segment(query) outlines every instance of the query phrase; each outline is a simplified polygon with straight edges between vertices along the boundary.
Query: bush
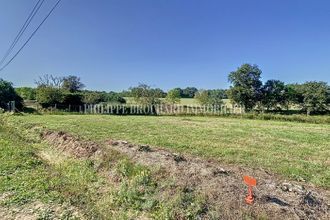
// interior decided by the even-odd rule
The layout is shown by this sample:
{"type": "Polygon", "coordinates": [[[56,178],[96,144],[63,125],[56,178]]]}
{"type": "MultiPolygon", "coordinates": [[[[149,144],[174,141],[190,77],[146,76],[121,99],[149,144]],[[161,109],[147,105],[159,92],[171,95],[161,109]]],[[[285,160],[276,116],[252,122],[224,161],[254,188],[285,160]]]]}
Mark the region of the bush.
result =
{"type": "Polygon", "coordinates": [[[47,108],[53,105],[62,103],[63,99],[63,94],[61,90],[56,88],[50,87],[39,87],[37,90],[36,97],[38,102],[43,108],[47,108]]]}
{"type": "Polygon", "coordinates": [[[105,97],[105,101],[109,103],[118,103],[125,104],[126,102],[126,100],[121,96],[117,93],[113,92],[108,92],[110,93],[106,93],[105,97]]]}
{"type": "Polygon", "coordinates": [[[168,92],[166,98],[166,102],[167,102],[171,104],[181,103],[180,102],[180,90],[178,89],[173,89],[169,91],[168,92]]]}
{"type": "Polygon", "coordinates": [[[18,95],[20,96],[25,100],[35,100],[36,98],[36,90],[35,88],[25,87],[20,87],[15,89],[18,95]]]}
{"type": "Polygon", "coordinates": [[[328,111],[327,106],[327,102],[328,96],[327,98],[328,92],[328,87],[326,82],[319,82],[313,81],[311,82],[307,82],[302,85],[303,103],[303,107],[305,111],[306,111],[308,115],[311,113],[320,113],[328,111]]]}
{"type": "Polygon", "coordinates": [[[159,98],[163,97],[163,93],[162,90],[158,89],[151,88],[151,87],[145,84],[140,84],[140,85],[136,87],[130,88],[131,93],[134,98],[135,102],[141,105],[153,105],[158,104],[161,102],[159,98]]]}
{"type": "Polygon", "coordinates": [[[112,92],[106,93],[108,92],[89,91],[83,91],[82,94],[83,99],[83,103],[90,104],[96,104],[104,102],[111,103],[119,103],[123,104],[126,103],[126,100],[120,95],[118,93],[112,92]]]}
{"type": "Polygon", "coordinates": [[[15,107],[19,110],[21,110],[23,107],[23,99],[18,95],[13,87],[12,83],[4,80],[0,78],[0,108],[7,109],[8,105],[9,102],[14,101],[15,101],[15,107]]]}
{"type": "Polygon", "coordinates": [[[66,105],[82,105],[83,103],[83,98],[81,94],[75,93],[64,93],[63,96],[61,104],[66,105]]]}

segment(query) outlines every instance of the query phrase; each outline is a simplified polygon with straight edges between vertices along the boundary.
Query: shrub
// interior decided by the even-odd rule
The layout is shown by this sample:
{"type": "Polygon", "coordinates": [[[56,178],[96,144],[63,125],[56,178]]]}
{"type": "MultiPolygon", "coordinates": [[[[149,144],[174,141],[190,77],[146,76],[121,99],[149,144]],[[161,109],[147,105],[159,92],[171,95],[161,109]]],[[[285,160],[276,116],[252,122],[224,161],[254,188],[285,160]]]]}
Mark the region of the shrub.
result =
{"type": "Polygon", "coordinates": [[[20,87],[15,89],[18,95],[20,96],[25,100],[35,100],[36,98],[36,90],[35,88],[27,87],[20,87]]]}
{"type": "Polygon", "coordinates": [[[326,112],[327,110],[327,99],[328,99],[327,95],[328,91],[328,87],[326,83],[324,82],[318,82],[314,81],[312,82],[307,82],[302,85],[303,102],[303,106],[304,110],[306,110],[307,114],[313,113],[326,112]]]}
{"type": "Polygon", "coordinates": [[[166,101],[171,104],[180,103],[180,90],[178,89],[173,89],[169,91],[168,92],[168,93],[166,97],[166,101]]]}
{"type": "Polygon", "coordinates": [[[65,93],[63,94],[62,103],[60,104],[67,105],[82,105],[83,103],[83,98],[81,94],[75,93],[65,93]]]}
{"type": "Polygon", "coordinates": [[[130,90],[133,97],[136,102],[137,103],[143,105],[153,105],[158,104],[160,103],[160,99],[162,96],[163,95],[161,90],[159,89],[154,89],[149,86],[144,84],[140,84],[139,86],[131,88],[130,90]]]}
{"type": "Polygon", "coordinates": [[[4,80],[0,78],[0,108],[7,109],[8,106],[7,106],[9,102],[14,101],[15,101],[15,107],[20,110],[23,108],[23,99],[18,95],[13,87],[12,83],[4,80]]]}
{"type": "Polygon", "coordinates": [[[50,87],[39,87],[37,90],[36,97],[39,104],[44,108],[46,108],[56,104],[60,104],[62,102],[63,98],[63,94],[61,90],[56,88],[50,87]]]}

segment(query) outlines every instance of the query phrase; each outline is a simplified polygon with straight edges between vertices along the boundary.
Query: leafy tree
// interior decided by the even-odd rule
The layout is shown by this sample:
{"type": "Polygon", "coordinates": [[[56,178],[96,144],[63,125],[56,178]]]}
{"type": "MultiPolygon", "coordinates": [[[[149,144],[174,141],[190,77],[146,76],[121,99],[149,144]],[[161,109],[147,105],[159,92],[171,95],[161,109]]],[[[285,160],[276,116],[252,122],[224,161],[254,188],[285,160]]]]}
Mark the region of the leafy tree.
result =
{"type": "Polygon", "coordinates": [[[227,98],[226,91],[224,90],[218,89],[214,89],[216,90],[208,90],[209,99],[208,104],[215,105],[219,105],[223,104],[223,99],[227,98]]]}
{"type": "Polygon", "coordinates": [[[61,90],[57,88],[47,86],[47,87],[42,86],[37,88],[36,97],[37,100],[39,104],[40,104],[45,108],[49,107],[53,105],[62,103],[63,99],[63,94],[61,90]]]}
{"type": "Polygon", "coordinates": [[[262,88],[262,98],[261,102],[267,109],[267,110],[278,107],[279,109],[279,105],[285,106],[287,104],[288,100],[288,92],[287,88],[284,83],[284,82],[277,80],[268,80],[264,85],[262,88]]]}
{"type": "Polygon", "coordinates": [[[287,85],[286,85],[287,103],[288,106],[294,104],[298,105],[302,105],[303,104],[303,100],[302,85],[298,84],[289,84],[287,85]]]}
{"type": "Polygon", "coordinates": [[[102,93],[94,91],[84,91],[83,94],[83,102],[87,104],[95,104],[103,102],[105,102],[105,97],[102,93]]]}
{"type": "Polygon", "coordinates": [[[36,98],[36,90],[35,88],[27,87],[21,87],[19,88],[15,88],[16,91],[18,95],[22,97],[25,100],[35,100],[36,98]]]}
{"type": "Polygon", "coordinates": [[[166,97],[166,101],[169,103],[173,104],[180,103],[180,89],[176,88],[177,89],[173,89],[169,91],[168,92],[166,97]]]}
{"type": "Polygon", "coordinates": [[[63,89],[72,93],[77,92],[84,88],[85,86],[81,81],[80,77],[75,76],[71,75],[68,76],[63,78],[62,86],[62,90],[63,89]]]}
{"type": "Polygon", "coordinates": [[[204,105],[219,105],[223,104],[223,99],[227,98],[226,97],[226,90],[216,89],[214,90],[200,90],[195,94],[195,98],[196,98],[199,104],[204,105]]]}
{"type": "Polygon", "coordinates": [[[13,87],[12,83],[4,80],[0,78],[0,108],[7,109],[7,104],[11,101],[15,101],[15,107],[20,110],[23,108],[23,99],[18,95],[13,87]]]}
{"type": "Polygon", "coordinates": [[[199,104],[204,105],[210,104],[209,103],[209,92],[206,90],[200,90],[196,93],[195,94],[195,98],[199,104]]]}
{"type": "Polygon", "coordinates": [[[194,87],[186,87],[186,88],[182,90],[182,94],[181,97],[184,98],[193,98],[195,97],[195,93],[199,92],[198,91],[198,89],[194,87]]]}
{"type": "Polygon", "coordinates": [[[161,89],[159,88],[153,88],[155,89],[151,89],[154,94],[155,94],[157,98],[165,98],[167,95],[168,94],[161,89]]]}
{"type": "Polygon", "coordinates": [[[66,106],[71,105],[82,105],[83,103],[83,96],[80,94],[76,93],[64,92],[63,94],[62,92],[62,97],[61,104],[62,104],[66,106]]]}
{"type": "Polygon", "coordinates": [[[140,84],[140,85],[136,87],[130,88],[131,93],[137,103],[143,105],[153,105],[161,103],[159,98],[162,97],[161,90],[159,89],[153,89],[149,86],[145,84],[140,84]]]}
{"type": "Polygon", "coordinates": [[[230,73],[228,77],[229,80],[232,84],[228,92],[229,97],[234,101],[244,106],[247,111],[253,110],[252,109],[260,99],[261,93],[261,89],[262,83],[260,79],[262,71],[258,67],[257,65],[244,64],[236,70],[230,73]]]}
{"type": "Polygon", "coordinates": [[[180,98],[183,98],[183,90],[180,88],[179,87],[171,89],[176,91],[176,93],[178,93],[180,98]]]}
{"type": "Polygon", "coordinates": [[[303,84],[301,88],[302,89],[303,101],[303,108],[307,113],[308,115],[313,112],[322,112],[327,111],[328,94],[328,90],[329,88],[326,82],[321,82],[311,81],[303,84]]]}
{"type": "Polygon", "coordinates": [[[124,90],[118,94],[121,96],[124,97],[133,97],[131,93],[131,91],[125,90],[124,90]]]}
{"type": "Polygon", "coordinates": [[[126,103],[126,100],[119,94],[115,92],[108,92],[110,93],[106,93],[105,97],[105,101],[109,103],[126,103]]]}

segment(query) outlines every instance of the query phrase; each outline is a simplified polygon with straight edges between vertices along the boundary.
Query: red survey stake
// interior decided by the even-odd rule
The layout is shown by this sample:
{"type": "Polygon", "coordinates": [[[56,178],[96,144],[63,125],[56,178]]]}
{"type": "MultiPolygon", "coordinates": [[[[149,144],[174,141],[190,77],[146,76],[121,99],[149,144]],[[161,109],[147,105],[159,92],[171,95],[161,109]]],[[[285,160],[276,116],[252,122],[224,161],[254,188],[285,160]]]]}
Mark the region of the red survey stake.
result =
{"type": "Polygon", "coordinates": [[[252,188],[255,186],[256,186],[257,182],[255,178],[248,176],[244,176],[243,179],[244,177],[244,181],[248,186],[248,194],[246,198],[245,199],[246,203],[251,205],[252,203],[253,205],[254,200],[252,188]]]}

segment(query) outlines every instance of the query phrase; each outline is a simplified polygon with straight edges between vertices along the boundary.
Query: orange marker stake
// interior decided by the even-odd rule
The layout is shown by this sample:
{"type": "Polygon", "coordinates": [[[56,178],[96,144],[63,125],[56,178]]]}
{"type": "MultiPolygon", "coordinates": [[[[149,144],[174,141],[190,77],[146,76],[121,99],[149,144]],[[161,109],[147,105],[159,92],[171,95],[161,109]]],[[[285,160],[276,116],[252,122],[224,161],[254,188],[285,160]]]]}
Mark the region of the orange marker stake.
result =
{"type": "Polygon", "coordinates": [[[246,203],[251,205],[252,203],[253,205],[254,200],[252,188],[254,186],[256,186],[257,182],[253,177],[248,176],[244,176],[244,181],[248,186],[248,194],[246,198],[245,199],[246,203]]]}

